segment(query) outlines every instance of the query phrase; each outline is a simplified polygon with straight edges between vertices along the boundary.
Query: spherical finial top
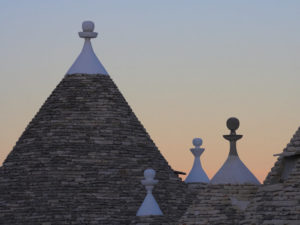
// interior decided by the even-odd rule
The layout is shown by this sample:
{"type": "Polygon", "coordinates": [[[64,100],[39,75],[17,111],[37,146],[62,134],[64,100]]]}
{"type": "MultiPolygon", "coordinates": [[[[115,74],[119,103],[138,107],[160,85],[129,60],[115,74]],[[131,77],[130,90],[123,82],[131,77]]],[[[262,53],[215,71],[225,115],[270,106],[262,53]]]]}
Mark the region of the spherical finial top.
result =
{"type": "Polygon", "coordinates": [[[196,147],[200,147],[201,146],[203,142],[201,138],[194,138],[193,141],[193,145],[196,147]]]}
{"type": "Polygon", "coordinates": [[[154,178],[156,174],[155,170],[154,170],[150,168],[148,169],[147,169],[144,171],[144,175],[145,179],[154,179],[154,178]]]}
{"type": "Polygon", "coordinates": [[[94,27],[95,27],[93,22],[91,21],[84,21],[82,24],[82,26],[83,32],[79,32],[79,36],[82,38],[88,39],[95,38],[97,37],[97,33],[95,32],[94,31],[94,27]]]}
{"type": "Polygon", "coordinates": [[[232,131],[234,131],[238,129],[239,127],[239,120],[237,118],[233,117],[232,117],[228,119],[227,122],[227,128],[232,131]]]}
{"type": "Polygon", "coordinates": [[[84,32],[93,32],[94,31],[94,27],[95,27],[93,22],[91,21],[84,21],[82,24],[83,33],[84,32]]]}

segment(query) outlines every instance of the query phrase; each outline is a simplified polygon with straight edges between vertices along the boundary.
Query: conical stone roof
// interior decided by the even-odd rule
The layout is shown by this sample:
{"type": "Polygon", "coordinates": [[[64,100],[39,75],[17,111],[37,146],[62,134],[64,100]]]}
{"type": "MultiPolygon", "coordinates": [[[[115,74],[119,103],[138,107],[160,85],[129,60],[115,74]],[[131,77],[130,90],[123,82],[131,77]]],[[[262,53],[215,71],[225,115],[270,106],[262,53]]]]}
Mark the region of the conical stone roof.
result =
{"type": "Polygon", "coordinates": [[[108,75],[75,74],[65,76],[55,89],[29,124],[0,169],[0,224],[60,225],[71,224],[129,224],[133,221],[137,221],[135,215],[144,198],[146,193],[141,181],[143,177],[143,171],[148,168],[152,168],[157,172],[156,177],[159,181],[153,193],[164,215],[164,219],[171,222],[177,220],[185,210],[185,185],[170,167],[149,136],[112,80],[108,75]]]}

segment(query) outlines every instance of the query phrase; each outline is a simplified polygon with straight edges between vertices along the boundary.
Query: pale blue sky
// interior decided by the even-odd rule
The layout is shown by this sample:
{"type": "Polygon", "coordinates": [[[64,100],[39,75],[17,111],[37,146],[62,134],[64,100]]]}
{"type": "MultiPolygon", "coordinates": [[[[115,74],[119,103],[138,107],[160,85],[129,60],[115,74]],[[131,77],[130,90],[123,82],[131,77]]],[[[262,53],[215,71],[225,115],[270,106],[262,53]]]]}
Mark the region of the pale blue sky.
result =
{"type": "Polygon", "coordinates": [[[0,140],[0,162],[2,162],[28,123],[51,92],[62,78],[81,50],[82,42],[77,34],[83,20],[93,20],[96,25],[95,31],[99,33],[98,38],[93,41],[94,50],[172,167],[178,170],[188,171],[192,163],[192,156],[189,150],[192,138],[199,136],[204,139],[204,146],[207,150],[203,156],[203,163],[210,177],[217,171],[225,159],[228,152],[228,145],[221,135],[227,133],[225,123],[228,116],[238,116],[241,121],[240,133],[244,134],[244,138],[239,144],[241,158],[256,175],[262,180],[276,159],[271,155],[281,151],[300,124],[300,1],[239,1],[178,1],[174,0],[130,1],[119,0],[109,1],[65,1],[23,1],[1,0],[0,5],[0,140]]]}

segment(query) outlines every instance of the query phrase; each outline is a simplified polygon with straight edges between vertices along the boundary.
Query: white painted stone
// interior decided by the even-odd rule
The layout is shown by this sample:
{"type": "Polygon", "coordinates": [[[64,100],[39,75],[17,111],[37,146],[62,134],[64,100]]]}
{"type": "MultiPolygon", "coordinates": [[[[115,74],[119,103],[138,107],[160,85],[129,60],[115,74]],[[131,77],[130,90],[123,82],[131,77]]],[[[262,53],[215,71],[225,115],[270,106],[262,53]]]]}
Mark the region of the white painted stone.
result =
{"type": "Polygon", "coordinates": [[[237,156],[229,155],[227,159],[223,165],[211,180],[210,183],[213,184],[252,184],[259,185],[260,183],[257,179],[244,164],[240,159],[239,156],[237,156]]]}
{"type": "Polygon", "coordinates": [[[147,191],[147,194],[145,198],[136,215],[139,216],[161,215],[163,215],[163,214],[153,195],[152,196],[152,191],[154,187],[154,185],[158,183],[158,180],[154,180],[155,174],[156,174],[154,170],[152,169],[147,169],[144,171],[144,175],[145,179],[141,181],[142,183],[145,187],[147,191]]]}
{"type": "Polygon", "coordinates": [[[258,185],[261,183],[257,179],[244,164],[240,159],[236,147],[236,142],[243,137],[240,135],[236,134],[236,131],[239,127],[239,120],[234,117],[230,117],[226,123],[227,127],[230,131],[230,135],[223,135],[224,138],[229,141],[230,145],[230,151],[227,159],[220,169],[210,181],[211,184],[253,184],[258,185]]]}
{"type": "Polygon", "coordinates": [[[194,138],[193,141],[195,148],[192,148],[191,151],[195,157],[194,160],[193,166],[189,174],[185,180],[186,183],[208,183],[209,181],[209,179],[207,175],[203,169],[201,163],[200,157],[202,153],[203,153],[205,149],[200,147],[202,144],[202,139],[200,138],[194,138]]]}
{"type": "Polygon", "coordinates": [[[79,74],[91,74],[108,75],[107,71],[105,69],[95,54],[92,47],[90,39],[95,38],[97,37],[97,33],[92,31],[94,31],[94,23],[91,21],[84,21],[82,25],[83,32],[79,32],[80,37],[85,39],[84,45],[82,50],[81,52],[71,67],[66,74],[66,75],[79,74]]]}

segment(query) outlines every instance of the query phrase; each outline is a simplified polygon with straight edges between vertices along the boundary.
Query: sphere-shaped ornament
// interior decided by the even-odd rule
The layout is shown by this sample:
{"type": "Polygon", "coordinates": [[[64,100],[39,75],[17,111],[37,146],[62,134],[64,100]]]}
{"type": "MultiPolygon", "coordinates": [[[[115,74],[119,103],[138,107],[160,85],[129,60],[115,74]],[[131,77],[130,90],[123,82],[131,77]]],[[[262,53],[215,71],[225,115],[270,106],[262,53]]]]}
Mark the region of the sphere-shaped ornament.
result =
{"type": "Polygon", "coordinates": [[[193,141],[193,145],[196,147],[200,147],[201,146],[203,142],[201,138],[194,138],[193,141]]]}
{"type": "Polygon", "coordinates": [[[227,128],[230,130],[234,131],[238,129],[239,127],[239,120],[237,118],[233,117],[232,117],[228,119],[227,122],[227,128]]]}
{"type": "Polygon", "coordinates": [[[95,27],[93,22],[91,21],[84,21],[82,24],[83,33],[84,32],[93,32],[94,31],[94,27],[95,27]]]}
{"type": "Polygon", "coordinates": [[[145,179],[153,179],[155,177],[156,173],[153,169],[149,168],[150,169],[146,169],[144,172],[144,175],[145,179]]]}

